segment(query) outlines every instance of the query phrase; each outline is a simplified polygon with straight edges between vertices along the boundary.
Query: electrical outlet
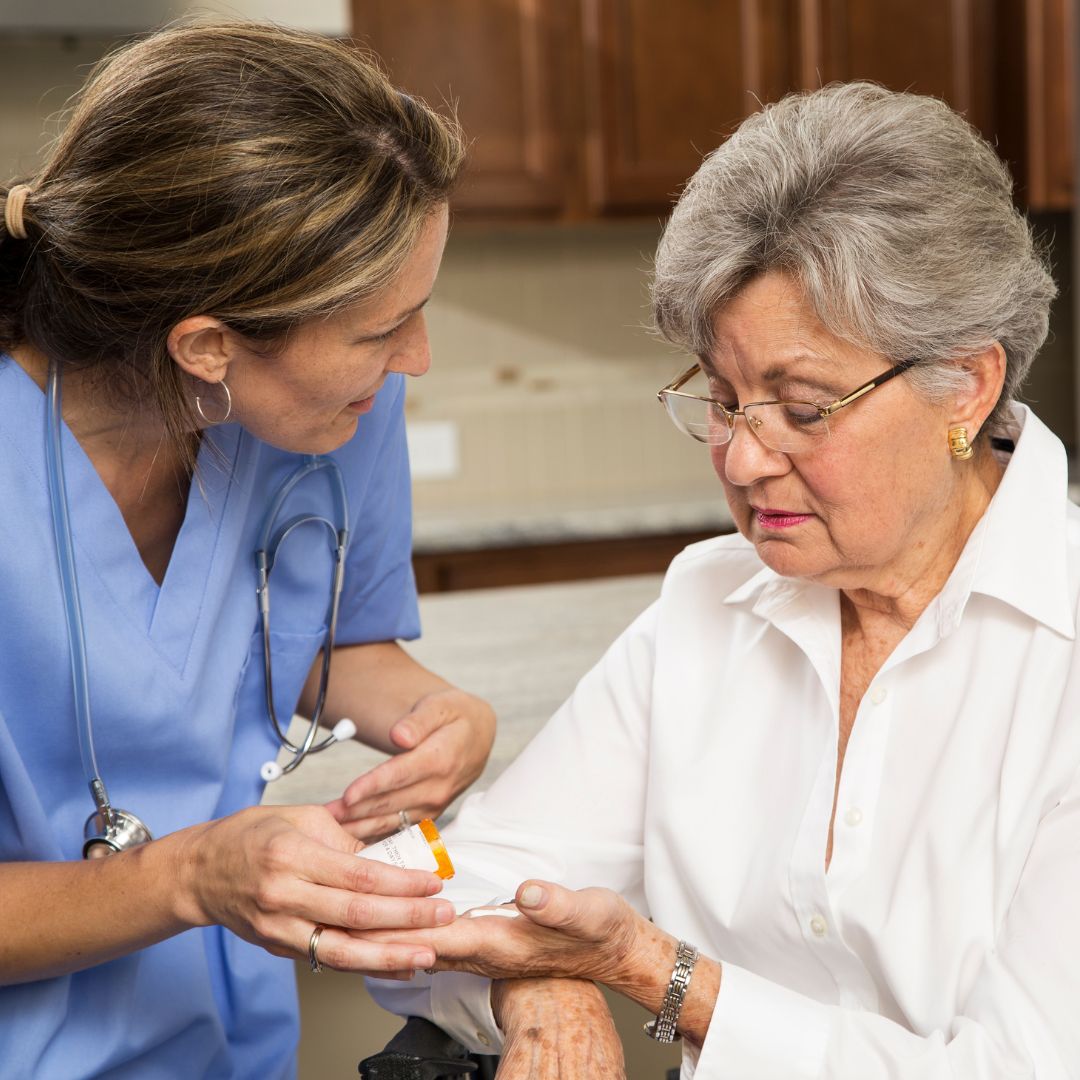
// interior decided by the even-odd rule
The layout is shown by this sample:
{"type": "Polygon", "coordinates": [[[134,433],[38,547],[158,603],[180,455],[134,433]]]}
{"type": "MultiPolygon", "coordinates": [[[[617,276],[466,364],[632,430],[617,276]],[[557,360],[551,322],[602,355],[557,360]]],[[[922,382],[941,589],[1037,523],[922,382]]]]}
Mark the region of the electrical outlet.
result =
{"type": "Polygon", "coordinates": [[[415,420],[407,422],[406,430],[412,477],[415,480],[448,479],[458,476],[460,469],[459,426],[454,421],[425,421],[415,420]]]}

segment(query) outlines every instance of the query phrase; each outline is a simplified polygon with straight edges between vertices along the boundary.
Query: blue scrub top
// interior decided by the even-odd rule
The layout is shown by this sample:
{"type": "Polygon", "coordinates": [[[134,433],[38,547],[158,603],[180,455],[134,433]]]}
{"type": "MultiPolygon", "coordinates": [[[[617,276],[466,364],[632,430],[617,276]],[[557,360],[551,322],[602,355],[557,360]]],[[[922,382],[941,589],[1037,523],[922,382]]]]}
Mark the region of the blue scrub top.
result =
{"type": "MultiPolygon", "coordinates": [[[[263,790],[258,768],[280,749],[266,716],[253,554],[262,518],[275,491],[302,459],[259,442],[236,425],[221,425],[205,435],[183,525],[161,588],[144,567],[117,506],[66,425],[62,431],[70,512],[85,625],[96,754],[113,803],[140,815],[156,837],[259,803],[263,790]]],[[[150,948],[73,975],[0,988],[0,1076],[15,1078],[273,1078],[294,1076],[299,1023],[292,965],[218,927],[188,931],[150,948]]],[[[79,860],[84,822],[93,808],[79,760],[68,647],[52,532],[44,456],[46,397],[16,362],[2,356],[0,370],[0,861],[79,860]]],[[[419,623],[411,561],[410,484],[403,418],[404,377],[391,375],[351,441],[335,453],[346,483],[352,530],[338,632],[342,644],[418,637],[419,623]]],[[[289,718],[324,634],[332,560],[326,528],[307,524],[287,539],[271,578],[274,684],[278,715],[289,718]]],[[[284,509],[284,518],[309,511],[335,518],[329,483],[324,471],[302,482],[284,509]]]]}

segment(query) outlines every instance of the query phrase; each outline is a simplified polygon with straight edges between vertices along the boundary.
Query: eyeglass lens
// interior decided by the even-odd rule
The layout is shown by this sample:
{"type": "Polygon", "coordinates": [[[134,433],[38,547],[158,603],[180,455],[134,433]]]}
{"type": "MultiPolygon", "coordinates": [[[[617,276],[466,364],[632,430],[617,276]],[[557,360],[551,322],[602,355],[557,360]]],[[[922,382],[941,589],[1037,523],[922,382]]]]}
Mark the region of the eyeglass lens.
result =
{"type": "MultiPolygon", "coordinates": [[[[747,406],[743,411],[746,421],[761,442],[772,449],[788,453],[806,451],[828,436],[828,423],[814,404],[801,402],[777,402],[747,406]]],[[[677,428],[698,441],[712,445],[720,445],[730,441],[737,418],[714,403],[676,393],[663,394],[666,409],[677,428]]]]}

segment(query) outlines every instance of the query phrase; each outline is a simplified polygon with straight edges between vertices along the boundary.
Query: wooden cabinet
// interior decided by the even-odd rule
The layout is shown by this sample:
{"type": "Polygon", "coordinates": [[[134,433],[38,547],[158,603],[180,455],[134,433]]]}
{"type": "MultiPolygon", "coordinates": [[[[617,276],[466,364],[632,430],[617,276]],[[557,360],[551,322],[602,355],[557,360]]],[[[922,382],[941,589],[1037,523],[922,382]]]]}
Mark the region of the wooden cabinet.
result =
{"type": "Polygon", "coordinates": [[[433,103],[455,101],[471,145],[470,167],[456,204],[464,214],[575,219],[622,214],[664,214],[698,164],[751,111],[793,89],[811,89],[830,81],[863,78],[944,98],[998,144],[1017,172],[1021,193],[1035,209],[1067,207],[1071,197],[1071,74],[1075,0],[664,0],[353,0],[354,33],[379,52],[396,82],[433,103]]]}
{"type": "Polygon", "coordinates": [[[469,166],[455,201],[457,209],[469,213],[556,216],[573,200],[578,140],[568,137],[573,126],[566,97],[570,70],[575,70],[573,40],[576,27],[571,4],[530,0],[352,0],[353,36],[376,51],[396,84],[425,99],[433,108],[455,109],[470,142],[469,166]]]}
{"type": "Polygon", "coordinates": [[[798,56],[798,86],[808,90],[828,82],[869,79],[898,90],[906,90],[940,97],[964,114],[987,135],[994,132],[993,39],[993,10],[989,0],[799,0],[797,15],[798,56]]]}
{"type": "Polygon", "coordinates": [[[1071,209],[1073,194],[1076,80],[1076,0],[1002,0],[999,10],[998,33],[999,46],[997,76],[1000,147],[1016,176],[1020,200],[1035,210],[1071,209]]]}
{"type": "Polygon", "coordinates": [[[789,0],[564,0],[352,0],[354,36],[370,45],[382,58],[395,82],[435,105],[454,101],[471,145],[470,166],[455,207],[466,215],[580,218],[617,214],[665,212],[703,156],[762,101],[774,99],[789,88],[791,69],[785,15],[789,0]]]}
{"type": "Polygon", "coordinates": [[[706,154],[763,102],[778,99],[793,85],[785,0],[699,0],[660,4],[652,0],[583,0],[585,110],[587,119],[587,184],[589,209],[598,214],[666,210],[706,154]]]}
{"type": "Polygon", "coordinates": [[[418,590],[422,593],[454,591],[664,572],[672,560],[686,546],[717,535],[716,530],[708,531],[556,542],[480,550],[415,553],[413,563],[418,590]]]}
{"type": "Polygon", "coordinates": [[[1074,75],[1076,58],[1075,0],[851,0],[798,0],[798,86],[809,89],[825,81],[869,78],[896,89],[907,89],[940,97],[962,112],[993,142],[1015,174],[1019,202],[1033,210],[1070,209],[1072,200],[1074,75]]]}

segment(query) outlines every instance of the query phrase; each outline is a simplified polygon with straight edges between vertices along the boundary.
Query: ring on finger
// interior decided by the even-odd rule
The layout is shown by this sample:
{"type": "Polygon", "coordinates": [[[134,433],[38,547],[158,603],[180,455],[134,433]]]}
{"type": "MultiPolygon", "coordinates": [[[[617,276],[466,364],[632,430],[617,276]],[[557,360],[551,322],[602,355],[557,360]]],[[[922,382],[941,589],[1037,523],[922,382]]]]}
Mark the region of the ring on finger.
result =
{"type": "Polygon", "coordinates": [[[319,960],[317,950],[321,934],[325,928],[322,924],[316,924],[309,938],[308,948],[309,962],[312,973],[317,974],[322,972],[322,965],[319,960]]]}
{"type": "Polygon", "coordinates": [[[398,810],[398,815],[401,829],[406,830],[411,827],[411,823],[408,811],[404,809],[398,810]]]}

